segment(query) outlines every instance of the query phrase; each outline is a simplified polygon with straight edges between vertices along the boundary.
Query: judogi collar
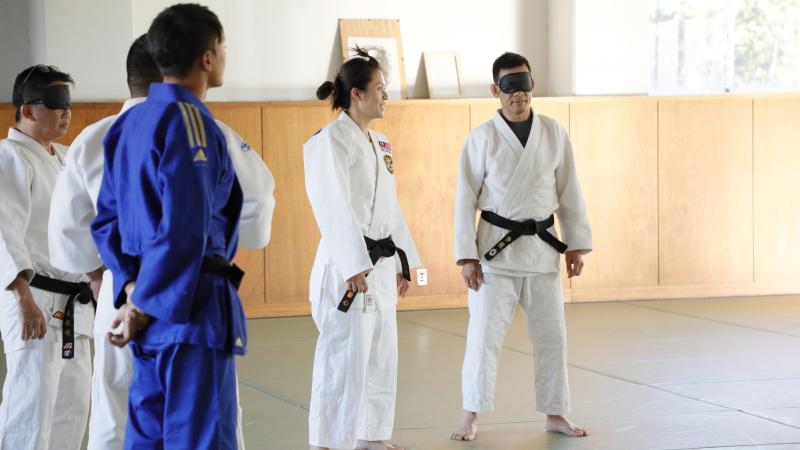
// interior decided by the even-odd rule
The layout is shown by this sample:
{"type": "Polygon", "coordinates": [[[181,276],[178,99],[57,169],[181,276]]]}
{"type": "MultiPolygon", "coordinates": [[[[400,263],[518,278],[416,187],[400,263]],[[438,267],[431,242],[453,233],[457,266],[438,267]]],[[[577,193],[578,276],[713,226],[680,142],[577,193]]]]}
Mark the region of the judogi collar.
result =
{"type": "Polygon", "coordinates": [[[213,116],[202,101],[193,94],[187,89],[181,86],[175,84],[155,83],[151,83],[149,91],[148,99],[151,99],[168,103],[179,102],[187,102],[198,108],[201,112],[210,117],[214,117],[213,116]]]}
{"type": "Polygon", "coordinates": [[[126,100],[125,102],[124,102],[119,114],[121,114],[125,112],[131,108],[146,101],[148,97],[137,97],[126,100]]]}
{"type": "Polygon", "coordinates": [[[52,157],[57,155],[59,162],[61,157],[55,149],[56,148],[55,144],[51,144],[55,152],[54,155],[50,155],[49,151],[45,148],[37,141],[31,137],[15,128],[9,128],[7,138],[12,141],[32,151],[45,151],[47,155],[52,157]]]}
{"type": "MultiPolygon", "coordinates": [[[[342,111],[339,116],[338,120],[345,122],[351,130],[352,132],[356,133],[366,139],[366,137],[363,132],[350,116],[344,111],[342,111]]],[[[371,136],[371,131],[367,130],[370,134],[371,136]]]]}

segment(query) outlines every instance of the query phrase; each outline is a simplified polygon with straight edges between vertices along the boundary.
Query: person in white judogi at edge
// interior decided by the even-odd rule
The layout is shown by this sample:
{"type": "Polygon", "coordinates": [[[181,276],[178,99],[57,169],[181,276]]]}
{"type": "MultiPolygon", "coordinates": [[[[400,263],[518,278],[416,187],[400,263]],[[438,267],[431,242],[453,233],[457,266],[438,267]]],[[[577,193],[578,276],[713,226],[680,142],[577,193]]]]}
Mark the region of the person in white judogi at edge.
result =
{"type": "Polygon", "coordinates": [[[395,184],[392,148],[387,137],[368,128],[370,122],[383,117],[386,98],[385,82],[379,63],[364,50],[355,48],[356,54],[342,65],[334,81],[325,81],[316,92],[319,99],[330,99],[334,109],[342,110],[339,118],[318,131],[304,146],[305,185],[316,221],[321,232],[321,239],[311,273],[310,292],[313,319],[319,331],[314,363],[309,419],[309,440],[311,449],[329,448],[346,449],[396,449],[400,448],[385,442],[391,438],[394,421],[398,356],[397,347],[396,304],[399,296],[404,296],[409,286],[409,267],[419,266],[419,257],[398,200],[395,184]]]}
{"type": "Polygon", "coordinates": [[[547,415],[546,430],[573,436],[585,436],[587,432],[563,417],[570,411],[562,285],[559,273],[560,255],[565,252],[568,277],[580,276],[583,266],[582,256],[592,250],[590,223],[578,179],[572,148],[565,130],[558,122],[531,109],[532,77],[529,62],[521,55],[506,52],[494,62],[492,92],[501,101],[501,107],[491,120],[474,129],[467,138],[460,158],[455,207],[455,258],[468,288],[469,323],[462,375],[463,419],[459,429],[450,436],[455,440],[472,440],[476,438],[478,413],[493,410],[497,365],[505,335],[518,304],[526,319],[529,336],[534,347],[536,410],[547,415]],[[562,239],[557,236],[553,214],[558,216],[562,239]],[[482,213],[476,229],[476,212],[482,213]]]}
{"type": "Polygon", "coordinates": [[[16,123],[0,143],[0,284],[0,323],[7,368],[0,411],[0,449],[27,450],[60,449],[80,449],[88,415],[91,368],[90,343],[94,298],[85,276],[66,273],[51,266],[48,248],[48,218],[51,197],[59,170],[66,154],[66,147],[53,143],[66,135],[71,117],[69,84],[72,78],[54,66],[36,65],[23,70],[16,78],[12,94],[16,123]]]}
{"type": "MultiPolygon", "coordinates": [[[[114,345],[106,338],[117,312],[113,304],[111,272],[105,271],[89,227],[96,214],[96,203],[103,175],[104,159],[103,139],[116,119],[116,115],[105,118],[83,130],[71,145],[63,168],[57,180],[50,213],[50,253],[53,266],[75,273],[100,271],[102,278],[94,329],[95,350],[88,446],[88,450],[113,450],[122,448],[128,415],[128,389],[133,371],[131,351],[128,346],[121,348],[114,345]]],[[[250,248],[264,248],[269,241],[272,215],[275,203],[273,194],[275,185],[274,178],[260,157],[235,131],[218,121],[218,125],[226,137],[228,150],[244,196],[240,225],[240,245],[250,248]]],[[[147,48],[146,35],[141,35],[130,47],[126,63],[128,84],[132,98],[124,102],[121,113],[146,100],[150,83],[161,82],[161,75],[147,48]]],[[[237,434],[239,449],[244,449],[240,407],[237,434]]]]}

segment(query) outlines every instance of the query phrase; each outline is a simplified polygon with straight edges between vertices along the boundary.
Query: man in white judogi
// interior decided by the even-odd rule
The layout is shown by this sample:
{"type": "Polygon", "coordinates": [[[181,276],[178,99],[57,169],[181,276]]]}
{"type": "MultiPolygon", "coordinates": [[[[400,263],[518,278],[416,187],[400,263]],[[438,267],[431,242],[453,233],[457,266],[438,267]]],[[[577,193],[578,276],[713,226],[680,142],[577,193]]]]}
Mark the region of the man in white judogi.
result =
{"type": "Polygon", "coordinates": [[[559,271],[560,253],[565,253],[568,277],[580,275],[583,266],[582,255],[592,250],[590,225],[578,179],[571,145],[563,127],[554,120],[533,111],[530,105],[533,82],[528,61],[520,55],[505,52],[494,63],[492,92],[501,102],[502,107],[492,119],[472,131],[466,140],[460,162],[455,209],[455,256],[467,286],[470,316],[462,375],[463,417],[460,427],[450,438],[456,440],[474,440],[477,432],[477,412],[493,410],[497,363],[505,335],[518,304],[526,317],[529,336],[534,346],[536,409],[547,415],[546,430],[574,436],[586,436],[585,430],[569,422],[564,416],[569,410],[563,295],[559,271]],[[558,216],[563,242],[557,238],[553,214],[558,216]],[[475,219],[477,210],[483,211],[476,232],[475,219]]]}
{"type": "Polygon", "coordinates": [[[400,448],[385,442],[391,437],[394,419],[397,369],[397,340],[396,307],[399,292],[402,296],[408,288],[408,269],[419,265],[418,254],[397,198],[391,145],[387,137],[368,128],[371,120],[383,117],[384,81],[376,60],[361,50],[343,65],[334,84],[326,81],[317,93],[322,100],[332,95],[334,108],[343,110],[338,119],[328,124],[304,145],[305,182],[308,196],[322,236],[312,270],[310,285],[313,318],[320,332],[315,355],[309,416],[309,448],[376,449],[384,450],[400,448]]]}
{"type": "MultiPolygon", "coordinates": [[[[57,181],[50,214],[50,252],[53,265],[67,271],[81,273],[104,268],[89,228],[96,214],[96,203],[104,168],[103,139],[118,116],[110,116],[84,129],[71,145],[62,171],[57,181]]],[[[113,346],[106,337],[117,313],[113,305],[111,272],[101,270],[103,274],[94,329],[95,355],[92,382],[92,410],[90,416],[88,450],[110,450],[122,448],[128,413],[128,389],[133,371],[130,349],[113,346]]],[[[244,200],[240,225],[240,245],[250,248],[264,248],[268,243],[274,206],[274,179],[260,157],[233,130],[218,122],[227,139],[228,149],[244,195],[244,200]]],[[[121,113],[146,100],[150,82],[161,82],[161,74],[148,52],[144,34],[132,44],[127,59],[128,83],[132,98],[124,102],[121,113]]],[[[239,411],[239,448],[244,449],[239,411]]]]}
{"type": "Polygon", "coordinates": [[[0,141],[0,284],[0,322],[7,367],[0,410],[0,448],[17,450],[80,449],[88,414],[91,365],[89,338],[91,334],[93,311],[91,290],[82,276],[66,273],[51,266],[48,248],[48,221],[50,201],[60,166],[66,154],[66,147],[53,143],[65,136],[71,118],[69,85],[72,77],[53,66],[36,65],[24,70],[17,76],[12,96],[16,111],[16,126],[8,130],[8,138],[0,141]]]}

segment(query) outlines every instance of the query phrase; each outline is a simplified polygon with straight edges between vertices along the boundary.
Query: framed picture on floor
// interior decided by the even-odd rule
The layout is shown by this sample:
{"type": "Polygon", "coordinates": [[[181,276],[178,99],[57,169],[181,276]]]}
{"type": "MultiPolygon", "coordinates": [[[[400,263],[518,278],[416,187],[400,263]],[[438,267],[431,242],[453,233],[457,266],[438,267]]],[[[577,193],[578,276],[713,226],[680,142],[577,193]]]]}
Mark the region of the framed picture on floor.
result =
{"type": "Polygon", "coordinates": [[[460,69],[459,58],[457,52],[423,52],[423,60],[428,88],[429,98],[459,98],[464,96],[464,92],[460,69]]]}
{"type": "Polygon", "coordinates": [[[351,50],[357,46],[363,48],[380,63],[387,85],[387,90],[390,99],[403,99],[408,98],[402,43],[400,33],[400,27],[399,20],[393,19],[340,19],[339,24],[343,58],[346,60],[356,54],[351,50]]]}

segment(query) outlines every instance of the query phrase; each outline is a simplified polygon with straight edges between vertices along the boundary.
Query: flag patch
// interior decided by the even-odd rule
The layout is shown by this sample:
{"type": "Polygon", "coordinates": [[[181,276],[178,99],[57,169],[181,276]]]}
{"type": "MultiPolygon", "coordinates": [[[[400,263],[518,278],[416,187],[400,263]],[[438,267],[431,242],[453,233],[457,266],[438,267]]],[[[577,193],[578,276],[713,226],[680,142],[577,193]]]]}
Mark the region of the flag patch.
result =
{"type": "Polygon", "coordinates": [[[392,151],[392,150],[389,142],[379,141],[378,142],[379,146],[381,151],[389,153],[393,152],[392,151]]]}

